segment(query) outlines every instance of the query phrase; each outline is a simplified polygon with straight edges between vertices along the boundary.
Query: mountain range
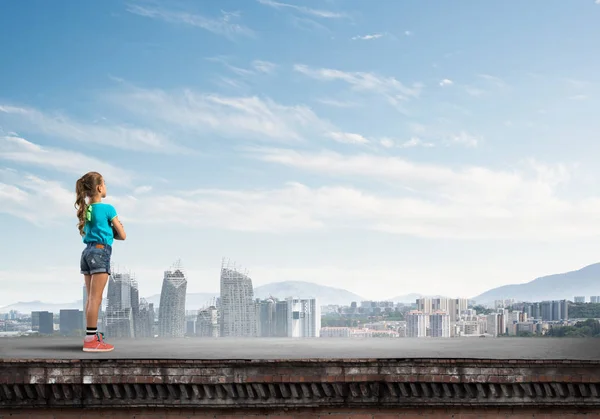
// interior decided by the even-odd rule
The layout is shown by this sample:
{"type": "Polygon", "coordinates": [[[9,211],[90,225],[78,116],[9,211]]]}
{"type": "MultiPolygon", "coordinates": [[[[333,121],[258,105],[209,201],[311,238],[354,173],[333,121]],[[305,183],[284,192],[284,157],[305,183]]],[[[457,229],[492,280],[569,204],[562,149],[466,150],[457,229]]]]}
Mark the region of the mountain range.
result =
{"type": "MultiPolygon", "coordinates": [[[[527,283],[506,285],[491,289],[471,299],[478,304],[492,305],[494,300],[507,299],[513,299],[519,301],[538,301],[560,299],[566,299],[573,300],[575,295],[588,296],[600,296],[600,263],[596,263],[574,271],[537,278],[527,283]]],[[[287,281],[272,283],[254,288],[255,297],[263,299],[271,296],[282,299],[290,296],[294,296],[302,298],[315,297],[319,299],[321,305],[348,305],[353,301],[359,302],[366,299],[344,289],[330,287],[308,282],[296,281],[287,281]]],[[[0,308],[0,313],[4,313],[14,310],[25,313],[33,311],[48,311],[57,313],[61,309],[82,309],[82,300],[73,302],[57,304],[38,301],[26,302],[21,302],[0,308]]],[[[188,293],[186,300],[186,308],[190,310],[196,310],[209,304],[214,298],[218,297],[219,293],[188,293]]],[[[402,303],[412,303],[424,295],[414,293],[393,297],[391,301],[402,303]]],[[[160,295],[156,294],[146,298],[147,301],[158,306],[160,302],[160,295]]]]}
{"type": "Polygon", "coordinates": [[[527,301],[532,302],[548,300],[568,299],[572,301],[575,296],[600,296],[600,263],[596,263],[582,268],[578,270],[536,278],[528,283],[507,285],[491,289],[473,298],[478,304],[492,304],[494,300],[507,299],[514,299],[518,301],[527,301]]]}

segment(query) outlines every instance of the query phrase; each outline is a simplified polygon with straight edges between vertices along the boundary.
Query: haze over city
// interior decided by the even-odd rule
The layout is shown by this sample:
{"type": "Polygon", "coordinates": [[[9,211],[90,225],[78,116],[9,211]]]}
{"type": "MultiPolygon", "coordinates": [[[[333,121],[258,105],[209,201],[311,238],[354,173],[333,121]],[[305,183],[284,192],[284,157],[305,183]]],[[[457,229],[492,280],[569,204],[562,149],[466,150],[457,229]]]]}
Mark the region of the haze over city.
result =
{"type": "Polygon", "coordinates": [[[560,2],[530,1],[510,9],[500,1],[474,3],[436,2],[430,11],[407,2],[326,0],[232,0],[216,2],[106,1],[101,3],[35,2],[35,7],[14,1],[3,5],[0,15],[0,47],[4,57],[0,82],[0,230],[7,239],[0,241],[0,307],[19,301],[69,302],[81,299],[79,260],[82,244],[76,228],[74,184],[83,173],[94,169],[105,175],[109,203],[114,205],[128,232],[128,241],[114,245],[113,264],[136,275],[142,297],[160,293],[164,271],[179,257],[186,266],[187,292],[218,292],[222,256],[234,258],[250,271],[254,286],[286,280],[308,281],[344,289],[376,301],[411,292],[469,298],[500,285],[526,282],[543,275],[571,271],[597,262],[600,203],[598,192],[600,57],[595,53],[600,35],[600,5],[591,0],[560,2]]]}

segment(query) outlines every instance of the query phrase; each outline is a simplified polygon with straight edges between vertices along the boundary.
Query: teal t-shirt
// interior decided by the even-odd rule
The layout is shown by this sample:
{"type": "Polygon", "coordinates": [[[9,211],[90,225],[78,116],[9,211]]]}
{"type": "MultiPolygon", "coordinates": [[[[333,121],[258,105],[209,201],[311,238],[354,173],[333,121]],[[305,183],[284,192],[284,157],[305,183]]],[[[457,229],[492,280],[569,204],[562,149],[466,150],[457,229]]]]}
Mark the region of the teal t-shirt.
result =
{"type": "Polygon", "coordinates": [[[86,222],[84,228],[84,232],[83,243],[100,243],[113,246],[114,237],[111,222],[117,215],[115,208],[112,205],[103,203],[91,203],[88,207],[86,214],[86,222]]]}

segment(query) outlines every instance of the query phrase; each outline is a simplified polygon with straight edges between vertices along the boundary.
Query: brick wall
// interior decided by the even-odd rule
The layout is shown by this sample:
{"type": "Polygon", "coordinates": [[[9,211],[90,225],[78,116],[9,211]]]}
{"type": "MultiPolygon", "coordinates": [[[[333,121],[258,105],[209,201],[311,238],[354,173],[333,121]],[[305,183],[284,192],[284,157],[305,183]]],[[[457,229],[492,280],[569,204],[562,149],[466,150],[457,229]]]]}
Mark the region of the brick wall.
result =
{"type": "Polygon", "coordinates": [[[153,419],[182,418],[213,419],[233,419],[254,418],[287,419],[299,418],[304,419],[397,419],[420,418],[445,418],[464,419],[487,418],[512,418],[516,419],[535,418],[539,419],[544,418],[593,418],[600,417],[600,409],[564,409],[556,407],[552,409],[528,408],[468,408],[464,407],[453,409],[410,408],[404,409],[389,409],[385,410],[377,409],[311,409],[279,411],[239,410],[234,412],[202,409],[112,409],[54,409],[41,411],[37,409],[14,411],[0,411],[0,419],[99,419],[140,419],[144,418],[153,419]]]}
{"type": "Polygon", "coordinates": [[[54,360],[0,361],[0,408],[24,408],[34,406],[42,408],[90,408],[151,407],[156,408],[181,407],[210,409],[229,408],[230,413],[242,409],[320,408],[352,409],[384,407],[391,408],[428,408],[441,407],[454,409],[476,406],[500,408],[504,407],[557,406],[561,408],[600,408],[600,361],[588,361],[429,359],[355,359],[333,360],[314,359],[277,361],[249,360],[93,360],[54,360]]]}

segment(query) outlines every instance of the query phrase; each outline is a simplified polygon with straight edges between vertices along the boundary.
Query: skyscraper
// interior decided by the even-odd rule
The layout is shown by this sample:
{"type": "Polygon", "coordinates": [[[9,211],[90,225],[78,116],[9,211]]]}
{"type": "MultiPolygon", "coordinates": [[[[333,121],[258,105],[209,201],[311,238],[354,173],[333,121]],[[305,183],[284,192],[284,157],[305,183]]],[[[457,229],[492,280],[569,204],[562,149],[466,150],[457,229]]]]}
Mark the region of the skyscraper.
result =
{"type": "Polygon", "coordinates": [[[256,300],[257,328],[256,336],[263,337],[271,337],[275,336],[276,320],[276,300],[272,297],[264,301],[256,300]]]}
{"type": "Polygon", "coordinates": [[[275,305],[275,332],[274,336],[279,337],[288,337],[288,305],[287,301],[277,301],[275,305]]]}
{"type": "Polygon", "coordinates": [[[430,318],[429,315],[417,310],[414,310],[409,312],[406,316],[407,326],[407,337],[427,337],[427,330],[429,327],[429,322],[430,318]]]}
{"type": "Polygon", "coordinates": [[[251,337],[256,335],[256,316],[253,287],[251,278],[245,274],[238,271],[235,265],[229,263],[224,260],[221,267],[220,284],[221,331],[220,335],[223,337],[251,337]]]}
{"type": "Polygon", "coordinates": [[[83,317],[83,311],[76,309],[61,309],[59,313],[59,324],[60,334],[64,336],[83,336],[85,329],[82,329],[83,317]]]}
{"type": "Polygon", "coordinates": [[[186,329],[185,318],[185,308],[187,284],[187,279],[181,267],[180,261],[178,261],[171,270],[164,272],[164,276],[161,294],[159,310],[159,329],[158,333],[160,337],[172,337],[170,338],[184,337],[186,329]]]}
{"type": "Polygon", "coordinates": [[[199,311],[197,318],[196,325],[196,335],[200,337],[219,337],[219,331],[218,314],[216,306],[211,306],[207,308],[199,311]]]}
{"type": "Polygon", "coordinates": [[[135,323],[135,334],[136,338],[147,338],[153,336],[153,330],[155,315],[153,307],[153,304],[149,304],[144,298],[141,298],[139,302],[138,315],[138,319],[135,323]]]}
{"type": "Polygon", "coordinates": [[[430,328],[432,337],[451,337],[450,316],[444,311],[439,311],[430,315],[430,328]]]}
{"type": "Polygon", "coordinates": [[[39,318],[39,334],[46,334],[50,335],[54,333],[54,328],[53,313],[45,311],[39,312],[32,312],[32,318],[34,313],[38,313],[34,315],[39,318]]]}
{"type": "Polygon", "coordinates": [[[135,337],[135,333],[132,306],[132,295],[138,296],[137,288],[133,293],[132,289],[138,286],[129,273],[113,273],[109,278],[107,296],[106,321],[106,335],[112,337],[127,338],[131,338],[135,337]]]}
{"type": "Polygon", "coordinates": [[[303,299],[292,297],[286,299],[288,306],[288,337],[320,337],[321,321],[321,314],[317,299],[313,298],[307,299],[303,299]]]}

